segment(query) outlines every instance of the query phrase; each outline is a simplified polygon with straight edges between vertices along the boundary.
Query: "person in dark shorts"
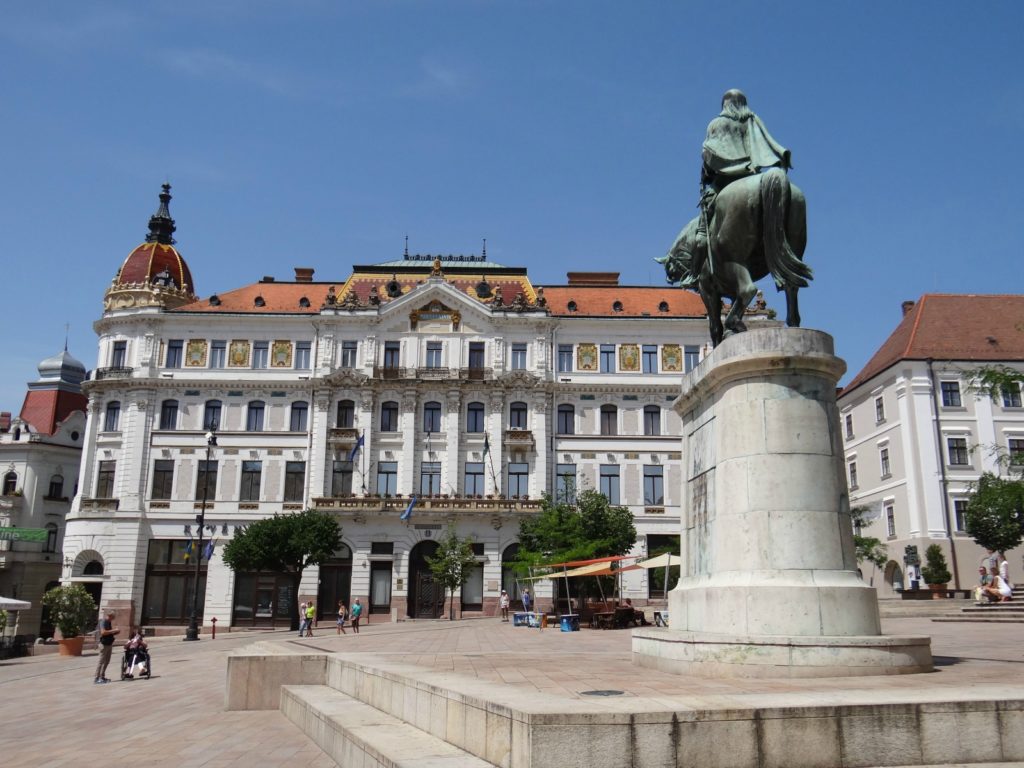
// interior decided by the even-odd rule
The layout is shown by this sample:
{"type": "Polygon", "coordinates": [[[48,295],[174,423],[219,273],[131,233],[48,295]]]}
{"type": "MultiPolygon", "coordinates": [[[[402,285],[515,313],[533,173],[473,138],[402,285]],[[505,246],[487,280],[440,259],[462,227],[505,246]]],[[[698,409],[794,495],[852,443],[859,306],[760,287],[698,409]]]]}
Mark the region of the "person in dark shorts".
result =
{"type": "Polygon", "coordinates": [[[116,636],[121,630],[113,626],[114,612],[108,610],[100,623],[99,632],[99,658],[94,679],[94,684],[100,684],[110,682],[105,673],[111,658],[113,644],[116,636]]]}
{"type": "Polygon", "coordinates": [[[354,633],[359,634],[359,626],[363,609],[359,598],[355,598],[351,611],[351,625],[354,633]]]}

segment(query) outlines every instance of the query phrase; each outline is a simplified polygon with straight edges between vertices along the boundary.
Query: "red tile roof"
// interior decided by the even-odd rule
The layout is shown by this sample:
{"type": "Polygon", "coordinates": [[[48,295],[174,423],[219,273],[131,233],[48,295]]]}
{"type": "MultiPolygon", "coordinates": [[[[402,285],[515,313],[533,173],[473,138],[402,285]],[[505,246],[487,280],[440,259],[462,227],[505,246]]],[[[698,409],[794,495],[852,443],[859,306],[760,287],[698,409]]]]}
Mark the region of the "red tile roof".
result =
{"type": "Polygon", "coordinates": [[[56,389],[30,390],[26,395],[19,417],[29,424],[40,434],[52,435],[56,432],[58,423],[62,422],[74,411],[86,411],[88,401],[85,395],[56,389]]]}
{"type": "Polygon", "coordinates": [[[1000,361],[1024,361],[1024,295],[930,294],[925,294],[904,316],[898,326],[865,366],[843,390],[847,392],[869,380],[901,360],[924,360],[993,362],[1000,361]]]}
{"type": "Polygon", "coordinates": [[[144,242],[133,250],[124,261],[115,278],[116,284],[150,284],[154,277],[166,269],[178,289],[185,289],[194,293],[194,283],[188,266],[177,250],[171,245],[154,242],[144,242]]]}
{"type": "Polygon", "coordinates": [[[174,311],[185,312],[238,313],[236,312],[318,314],[326,298],[330,286],[341,284],[303,282],[292,283],[260,282],[217,295],[220,304],[210,304],[210,296],[182,306],[174,311]],[[301,298],[308,298],[309,307],[300,306],[301,298]],[[257,298],[262,298],[264,304],[258,307],[256,303],[257,298]]]}
{"type": "Polygon", "coordinates": [[[638,317],[648,315],[652,317],[705,317],[706,313],[702,300],[696,293],[670,287],[619,286],[594,287],[572,286],[544,286],[544,294],[551,314],[557,316],[617,316],[638,317]],[[570,300],[576,303],[576,311],[570,311],[568,307],[570,300]],[[616,311],[614,307],[616,301],[621,302],[621,311],[616,311]],[[667,306],[667,311],[660,311],[659,306],[664,302],[667,306]]]}

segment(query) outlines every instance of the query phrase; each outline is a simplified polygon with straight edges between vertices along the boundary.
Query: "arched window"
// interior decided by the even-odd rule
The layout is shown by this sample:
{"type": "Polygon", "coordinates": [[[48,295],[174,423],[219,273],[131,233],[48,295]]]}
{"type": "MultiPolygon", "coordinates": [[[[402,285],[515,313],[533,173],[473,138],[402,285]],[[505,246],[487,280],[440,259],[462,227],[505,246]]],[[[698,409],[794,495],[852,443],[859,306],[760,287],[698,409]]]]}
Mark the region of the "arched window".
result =
{"type": "Polygon", "coordinates": [[[665,301],[661,301],[658,306],[658,311],[664,313],[669,311],[669,304],[665,301]]]}
{"type": "Polygon", "coordinates": [[[617,418],[618,410],[615,405],[607,404],[601,406],[600,413],[600,435],[617,435],[617,418]]]}
{"type": "Polygon", "coordinates": [[[64,480],[63,476],[59,474],[55,474],[50,478],[47,496],[48,498],[57,499],[64,498],[63,488],[64,480]]]}
{"type": "Polygon", "coordinates": [[[103,575],[104,571],[104,568],[102,563],[93,559],[83,567],[82,574],[85,575],[103,575]]]}
{"type": "Polygon", "coordinates": [[[222,410],[222,402],[219,400],[210,400],[205,403],[203,421],[203,429],[207,430],[212,429],[219,429],[221,424],[222,410]]]}
{"type": "Polygon", "coordinates": [[[178,413],[178,401],[171,399],[169,400],[164,400],[161,405],[159,429],[164,430],[173,430],[177,429],[178,413]]]}
{"type": "Polygon", "coordinates": [[[576,312],[578,307],[577,302],[570,300],[567,304],[567,310],[570,312],[576,312]]]}
{"type": "Polygon", "coordinates": [[[290,416],[290,431],[295,432],[306,432],[308,424],[308,403],[305,401],[298,401],[292,404],[290,416]]]}
{"type": "Polygon", "coordinates": [[[57,552],[58,526],[54,523],[49,523],[45,526],[47,533],[47,537],[43,552],[52,553],[57,552]]]}
{"type": "Polygon", "coordinates": [[[353,428],[354,424],[355,404],[353,400],[347,399],[338,402],[337,406],[336,423],[336,427],[341,428],[353,428]]]}
{"type": "Polygon", "coordinates": [[[623,310],[623,305],[621,301],[618,300],[614,301],[612,306],[613,312],[617,313],[621,313],[623,310]]]}
{"type": "Polygon", "coordinates": [[[399,428],[399,410],[398,403],[393,401],[382,402],[381,408],[380,431],[385,432],[397,432],[399,428]]]}
{"type": "Polygon", "coordinates": [[[468,403],[467,409],[466,432],[471,433],[481,433],[485,431],[485,407],[483,403],[479,402],[468,403]]]}
{"type": "Polygon", "coordinates": [[[436,433],[441,431],[441,403],[432,401],[424,404],[423,413],[423,430],[428,433],[436,433]]]}
{"type": "Polygon", "coordinates": [[[13,495],[17,487],[18,476],[13,470],[4,475],[2,495],[8,496],[13,495]]]}
{"type": "Polygon", "coordinates": [[[510,404],[509,417],[509,429],[527,429],[527,404],[524,402],[514,402],[510,404]]]}
{"type": "Polygon", "coordinates": [[[263,431],[264,425],[265,403],[262,401],[253,401],[248,406],[246,424],[246,430],[250,432],[258,432],[263,431]]]}
{"type": "Polygon", "coordinates": [[[655,405],[648,405],[644,407],[643,417],[644,421],[644,434],[652,436],[661,434],[661,410],[659,406],[655,405]]]}
{"type": "Polygon", "coordinates": [[[104,417],[104,423],[103,430],[109,432],[119,431],[119,422],[121,406],[120,401],[112,401],[107,404],[104,417]]]}
{"type": "Polygon", "coordinates": [[[574,434],[575,418],[575,409],[573,405],[569,404],[563,404],[558,406],[557,417],[557,433],[569,435],[574,434]]]}

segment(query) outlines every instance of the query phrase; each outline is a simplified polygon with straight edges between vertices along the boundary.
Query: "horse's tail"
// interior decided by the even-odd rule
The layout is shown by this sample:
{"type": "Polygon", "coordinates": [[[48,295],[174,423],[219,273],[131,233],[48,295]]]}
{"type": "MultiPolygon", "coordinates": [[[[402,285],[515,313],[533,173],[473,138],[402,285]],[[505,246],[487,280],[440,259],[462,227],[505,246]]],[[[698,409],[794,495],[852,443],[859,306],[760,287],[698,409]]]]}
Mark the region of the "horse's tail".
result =
{"type": "Polygon", "coordinates": [[[761,174],[760,186],[763,222],[763,239],[766,264],[779,287],[806,287],[813,276],[812,270],[793,252],[786,235],[786,219],[790,203],[791,192],[788,178],[784,170],[777,168],[772,168],[761,174]]]}

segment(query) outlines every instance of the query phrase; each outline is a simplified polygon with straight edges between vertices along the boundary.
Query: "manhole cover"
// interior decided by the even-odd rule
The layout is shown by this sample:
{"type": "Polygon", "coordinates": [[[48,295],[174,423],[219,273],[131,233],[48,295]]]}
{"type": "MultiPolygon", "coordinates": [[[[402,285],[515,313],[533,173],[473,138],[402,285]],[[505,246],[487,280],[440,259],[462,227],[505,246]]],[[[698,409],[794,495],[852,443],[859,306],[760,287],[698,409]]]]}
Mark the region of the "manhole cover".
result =
{"type": "Polygon", "coordinates": [[[581,692],[581,695],[596,696],[615,696],[624,694],[624,692],[619,690],[592,690],[590,691],[585,691],[581,692]]]}

